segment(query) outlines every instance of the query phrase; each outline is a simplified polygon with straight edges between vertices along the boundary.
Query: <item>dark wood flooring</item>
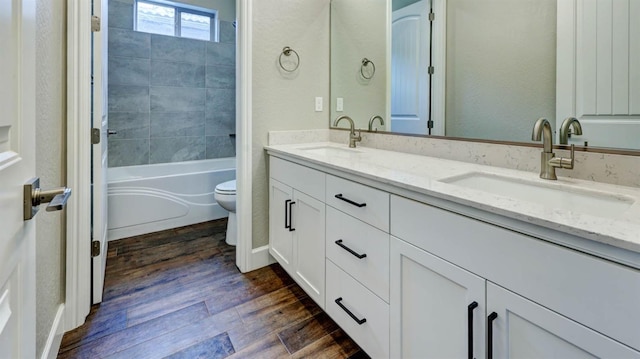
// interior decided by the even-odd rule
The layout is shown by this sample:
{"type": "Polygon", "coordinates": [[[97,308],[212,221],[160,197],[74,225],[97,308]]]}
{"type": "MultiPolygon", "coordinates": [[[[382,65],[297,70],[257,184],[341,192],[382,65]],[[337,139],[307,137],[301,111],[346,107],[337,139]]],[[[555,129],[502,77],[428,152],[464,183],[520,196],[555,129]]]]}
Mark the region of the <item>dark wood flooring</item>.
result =
{"type": "Polygon", "coordinates": [[[58,358],[328,358],[367,358],[366,354],[331,320],[277,264],[244,274],[240,273],[235,264],[235,248],[224,243],[226,220],[219,220],[191,226],[109,242],[103,303],[93,306],[84,325],[64,335],[58,358]]]}

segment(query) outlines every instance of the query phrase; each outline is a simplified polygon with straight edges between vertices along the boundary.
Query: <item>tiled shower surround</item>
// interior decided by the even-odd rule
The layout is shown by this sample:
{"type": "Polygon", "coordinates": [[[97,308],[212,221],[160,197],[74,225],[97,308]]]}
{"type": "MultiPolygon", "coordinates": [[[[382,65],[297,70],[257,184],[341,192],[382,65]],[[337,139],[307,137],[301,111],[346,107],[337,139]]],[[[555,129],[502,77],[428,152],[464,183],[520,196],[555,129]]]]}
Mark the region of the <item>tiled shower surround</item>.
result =
{"type": "Polygon", "coordinates": [[[231,22],[220,21],[220,42],[202,41],[133,31],[133,5],[131,0],[109,0],[109,52],[108,97],[109,128],[118,132],[109,137],[109,167],[185,161],[235,156],[235,138],[228,136],[235,132],[235,30],[231,22]]]}

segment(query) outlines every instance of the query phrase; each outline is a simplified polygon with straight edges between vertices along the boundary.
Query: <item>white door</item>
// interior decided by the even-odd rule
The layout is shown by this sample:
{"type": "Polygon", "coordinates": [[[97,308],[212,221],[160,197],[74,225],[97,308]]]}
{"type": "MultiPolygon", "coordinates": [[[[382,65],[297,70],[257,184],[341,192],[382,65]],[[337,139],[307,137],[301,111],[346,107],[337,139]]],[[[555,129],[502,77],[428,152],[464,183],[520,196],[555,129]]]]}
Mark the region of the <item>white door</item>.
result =
{"type": "Polygon", "coordinates": [[[298,191],[294,190],[293,204],[290,216],[292,228],[294,232],[293,242],[294,254],[294,276],[296,280],[309,296],[316,301],[321,308],[325,309],[325,204],[318,200],[298,191]]]}
{"type": "Polygon", "coordinates": [[[290,214],[293,190],[292,188],[273,179],[270,179],[269,200],[269,252],[291,276],[292,275],[293,257],[293,235],[290,229],[290,214]]]}
{"type": "Polygon", "coordinates": [[[488,348],[496,358],[560,358],[564,359],[609,358],[640,358],[640,353],[554,312],[489,282],[487,282],[487,315],[497,314],[494,320],[490,321],[487,328],[492,337],[492,348],[488,348]]]}
{"type": "Polygon", "coordinates": [[[100,130],[100,142],[93,145],[92,152],[92,214],[92,241],[98,241],[100,248],[100,254],[92,258],[92,304],[100,303],[102,299],[107,253],[107,177],[108,117],[107,86],[108,72],[107,41],[108,33],[107,29],[108,13],[107,0],[93,0],[93,14],[101,19],[101,31],[93,33],[93,51],[92,55],[93,65],[93,88],[92,111],[93,123],[92,127],[100,130]]]}
{"type": "Polygon", "coordinates": [[[0,358],[35,358],[35,220],[25,221],[23,217],[23,185],[35,175],[35,2],[27,0],[0,0],[0,185],[0,358]]]}
{"type": "Polygon", "coordinates": [[[429,62],[429,37],[428,0],[423,0],[400,9],[393,12],[392,24],[391,85],[391,131],[403,133],[422,134],[428,134],[429,76],[428,72],[429,62]]]}
{"type": "Polygon", "coordinates": [[[640,24],[637,20],[640,16],[640,1],[582,0],[558,1],[556,125],[558,131],[565,117],[576,117],[582,124],[583,132],[582,136],[572,136],[568,144],[582,145],[586,142],[591,146],[638,149],[640,134],[640,24]]]}
{"type": "Polygon", "coordinates": [[[390,248],[390,315],[391,319],[390,326],[391,358],[455,358],[472,357],[480,359],[485,357],[485,342],[484,338],[485,318],[485,280],[410,244],[392,237],[390,248]]]}

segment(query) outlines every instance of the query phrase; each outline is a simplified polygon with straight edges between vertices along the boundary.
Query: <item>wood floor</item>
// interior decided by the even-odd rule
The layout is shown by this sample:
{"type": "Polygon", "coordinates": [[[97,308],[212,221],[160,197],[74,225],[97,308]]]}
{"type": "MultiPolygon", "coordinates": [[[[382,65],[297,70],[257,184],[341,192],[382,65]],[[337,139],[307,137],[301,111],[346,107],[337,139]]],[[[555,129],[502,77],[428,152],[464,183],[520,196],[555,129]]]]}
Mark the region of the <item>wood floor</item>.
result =
{"type": "Polygon", "coordinates": [[[109,246],[103,303],[93,306],[86,324],[64,335],[58,358],[328,358],[368,358],[362,350],[331,320],[277,264],[245,274],[240,273],[235,265],[235,248],[224,243],[226,219],[110,242],[109,246]]]}

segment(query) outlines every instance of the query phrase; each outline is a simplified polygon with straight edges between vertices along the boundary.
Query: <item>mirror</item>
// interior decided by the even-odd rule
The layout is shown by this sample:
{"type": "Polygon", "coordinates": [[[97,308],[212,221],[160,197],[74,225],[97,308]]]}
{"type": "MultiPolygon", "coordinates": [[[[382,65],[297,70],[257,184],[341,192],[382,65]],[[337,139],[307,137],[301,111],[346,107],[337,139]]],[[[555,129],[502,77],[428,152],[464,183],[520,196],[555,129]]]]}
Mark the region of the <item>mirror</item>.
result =
{"type": "Polygon", "coordinates": [[[640,28],[615,17],[628,18],[630,13],[640,12],[631,5],[624,9],[615,4],[609,10],[584,3],[581,21],[577,22],[575,1],[539,0],[331,0],[331,127],[338,116],[349,115],[359,129],[368,130],[372,116],[380,115],[385,121],[375,120],[371,129],[402,134],[443,136],[459,138],[531,143],[531,132],[534,122],[541,117],[547,118],[555,130],[554,141],[557,145],[562,121],[569,116],[579,117],[583,130],[582,136],[569,134],[568,144],[640,150],[640,50],[635,48],[631,39],[640,38],[640,28]],[[364,66],[363,58],[375,64],[375,73],[370,63],[364,66]],[[433,23],[428,21],[431,10],[435,14],[433,23]],[[603,39],[614,39],[608,44],[603,39]]]}

